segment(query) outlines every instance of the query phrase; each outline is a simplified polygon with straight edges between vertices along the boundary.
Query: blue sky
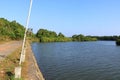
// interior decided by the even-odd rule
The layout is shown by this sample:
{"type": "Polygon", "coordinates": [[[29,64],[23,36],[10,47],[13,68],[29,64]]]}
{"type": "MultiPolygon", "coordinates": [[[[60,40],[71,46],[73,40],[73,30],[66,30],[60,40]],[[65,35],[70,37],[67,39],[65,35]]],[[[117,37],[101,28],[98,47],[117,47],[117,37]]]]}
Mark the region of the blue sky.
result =
{"type": "MultiPolygon", "coordinates": [[[[57,33],[61,32],[67,36],[71,36],[75,34],[94,35],[102,36],[105,35],[120,35],[120,0],[33,0],[32,12],[31,13],[30,22],[29,27],[33,28],[35,34],[40,28],[48,29],[49,30],[56,31],[57,33]]],[[[27,17],[30,0],[1,0],[0,3],[0,17],[3,17],[11,21],[14,20],[15,20],[25,26],[27,17]]]]}

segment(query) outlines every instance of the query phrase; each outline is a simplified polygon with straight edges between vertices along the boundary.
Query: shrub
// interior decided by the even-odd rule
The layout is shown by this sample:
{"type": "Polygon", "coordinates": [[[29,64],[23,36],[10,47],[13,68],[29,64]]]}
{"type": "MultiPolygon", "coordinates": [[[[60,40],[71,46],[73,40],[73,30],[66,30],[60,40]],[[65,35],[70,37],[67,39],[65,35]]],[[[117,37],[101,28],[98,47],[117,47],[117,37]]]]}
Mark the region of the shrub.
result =
{"type": "Polygon", "coordinates": [[[116,41],[116,45],[119,45],[120,47],[120,39],[117,39],[116,41]]]}

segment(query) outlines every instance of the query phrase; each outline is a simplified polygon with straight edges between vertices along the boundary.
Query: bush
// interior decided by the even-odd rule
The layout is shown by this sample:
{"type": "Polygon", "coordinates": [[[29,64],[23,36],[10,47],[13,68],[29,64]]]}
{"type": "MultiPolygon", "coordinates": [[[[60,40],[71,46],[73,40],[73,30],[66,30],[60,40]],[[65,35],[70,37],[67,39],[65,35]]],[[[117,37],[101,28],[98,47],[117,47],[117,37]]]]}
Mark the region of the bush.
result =
{"type": "Polygon", "coordinates": [[[0,18],[0,39],[1,41],[3,37],[3,40],[8,40],[9,39],[14,40],[23,39],[25,30],[24,26],[23,26],[17,22],[15,21],[13,21],[11,22],[3,18],[0,18]]]}
{"type": "Polygon", "coordinates": [[[120,47],[120,39],[117,39],[116,41],[116,45],[119,45],[120,47]]]}

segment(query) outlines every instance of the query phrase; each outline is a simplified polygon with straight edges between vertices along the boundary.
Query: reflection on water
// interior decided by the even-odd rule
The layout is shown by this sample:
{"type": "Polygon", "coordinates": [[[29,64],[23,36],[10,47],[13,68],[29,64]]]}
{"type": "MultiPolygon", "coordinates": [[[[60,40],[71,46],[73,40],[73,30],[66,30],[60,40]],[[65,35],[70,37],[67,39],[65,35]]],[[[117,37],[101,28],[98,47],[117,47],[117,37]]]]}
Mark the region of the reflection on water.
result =
{"type": "Polygon", "coordinates": [[[32,44],[32,48],[38,63],[43,74],[46,79],[47,80],[120,80],[120,47],[116,46],[114,41],[98,41],[94,42],[71,42],[47,43],[34,43],[32,44]]]}

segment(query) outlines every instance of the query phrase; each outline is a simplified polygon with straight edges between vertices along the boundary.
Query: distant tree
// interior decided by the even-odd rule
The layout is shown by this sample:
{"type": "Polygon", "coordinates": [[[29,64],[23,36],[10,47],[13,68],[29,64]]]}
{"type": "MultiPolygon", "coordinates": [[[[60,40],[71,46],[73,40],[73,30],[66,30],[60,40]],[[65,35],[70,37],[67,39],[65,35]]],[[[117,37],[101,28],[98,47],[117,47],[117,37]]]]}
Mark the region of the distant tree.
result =
{"type": "Polygon", "coordinates": [[[85,36],[81,34],[77,35],[73,35],[72,38],[73,41],[96,41],[97,39],[98,38],[87,36],[85,36]]]}
{"type": "Polygon", "coordinates": [[[58,35],[58,37],[66,37],[60,32],[58,35]]]}
{"type": "Polygon", "coordinates": [[[113,41],[117,41],[115,40],[119,39],[119,36],[113,35],[115,36],[93,36],[99,40],[104,40],[111,41],[109,40],[113,41]]]}
{"type": "Polygon", "coordinates": [[[56,32],[52,31],[49,31],[45,29],[39,29],[36,35],[38,38],[45,37],[57,37],[57,36],[56,32]]]}
{"type": "Polygon", "coordinates": [[[73,41],[79,41],[77,39],[77,35],[73,35],[72,38],[73,41]]]}
{"type": "Polygon", "coordinates": [[[39,29],[36,35],[40,40],[40,42],[62,42],[71,41],[71,38],[69,38],[65,37],[62,33],[59,33],[57,37],[57,35],[56,32],[47,30],[45,29],[39,29]]]}

